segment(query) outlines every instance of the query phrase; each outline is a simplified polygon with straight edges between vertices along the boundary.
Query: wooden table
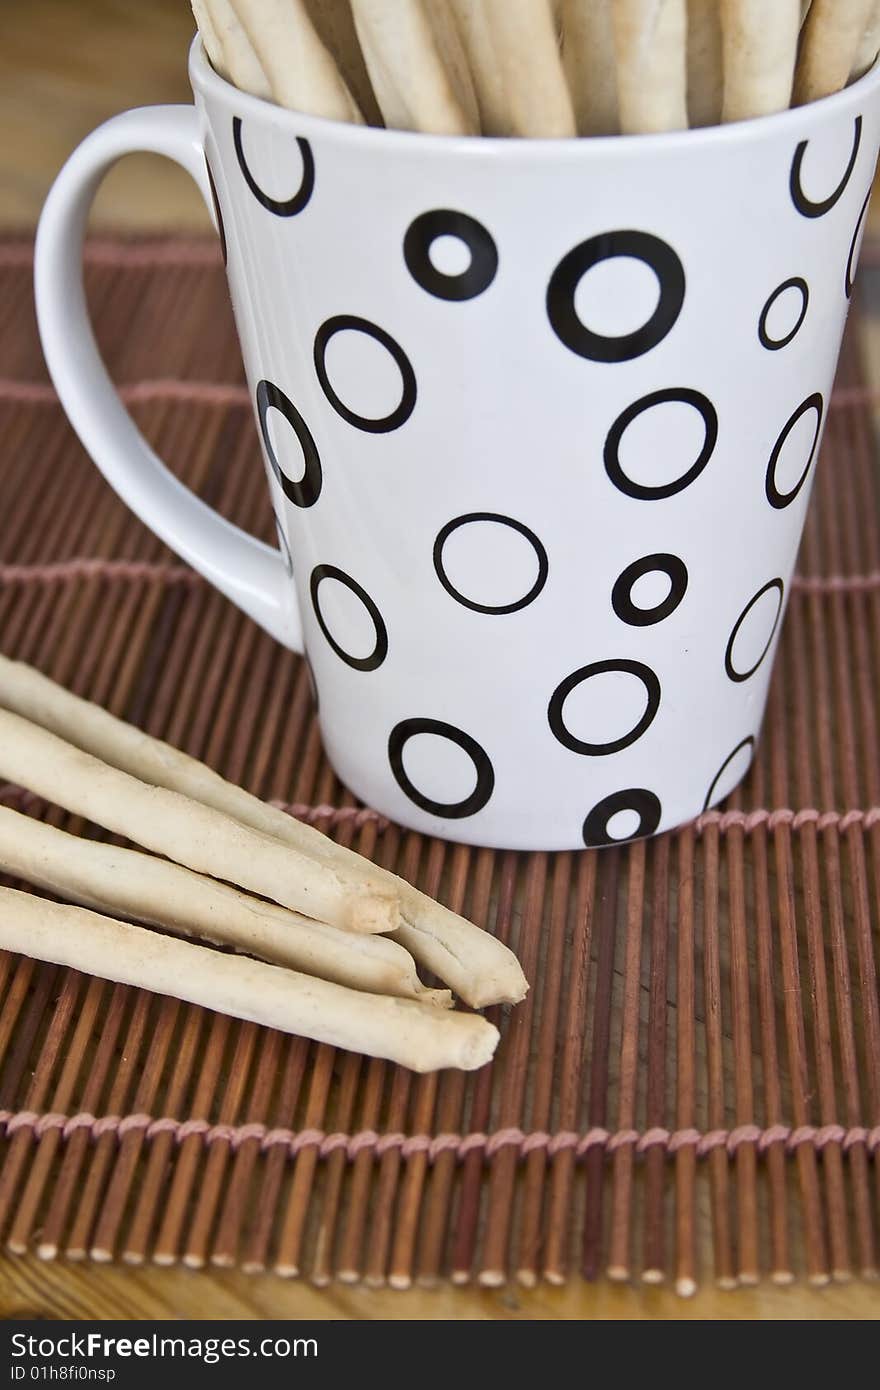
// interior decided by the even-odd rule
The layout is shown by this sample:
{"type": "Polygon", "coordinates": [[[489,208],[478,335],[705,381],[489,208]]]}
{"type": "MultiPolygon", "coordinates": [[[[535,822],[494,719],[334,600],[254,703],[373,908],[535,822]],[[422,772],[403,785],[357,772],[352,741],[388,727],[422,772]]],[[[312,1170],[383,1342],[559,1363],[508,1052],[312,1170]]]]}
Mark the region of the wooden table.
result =
{"type": "MultiPolygon", "coordinates": [[[[734,1294],[708,1288],[687,1303],[668,1290],[575,1282],[564,1288],[486,1290],[448,1287],[404,1292],[335,1286],[321,1289],[271,1276],[250,1277],[236,1272],[52,1263],[0,1255],[0,1316],[91,1318],[334,1318],[470,1319],[815,1318],[870,1319],[880,1315],[878,1289],[867,1285],[744,1289],[734,1294]]],[[[116,111],[140,104],[189,100],[184,60],[192,28],[187,0],[155,0],[137,8],[123,0],[31,0],[7,13],[0,55],[0,126],[8,133],[0,153],[0,226],[28,229],[34,225],[51,178],[68,153],[91,128],[116,111]]],[[[200,197],[186,176],[167,162],[144,157],[129,160],[109,177],[95,207],[95,223],[106,229],[207,229],[209,223],[200,197]]]]}

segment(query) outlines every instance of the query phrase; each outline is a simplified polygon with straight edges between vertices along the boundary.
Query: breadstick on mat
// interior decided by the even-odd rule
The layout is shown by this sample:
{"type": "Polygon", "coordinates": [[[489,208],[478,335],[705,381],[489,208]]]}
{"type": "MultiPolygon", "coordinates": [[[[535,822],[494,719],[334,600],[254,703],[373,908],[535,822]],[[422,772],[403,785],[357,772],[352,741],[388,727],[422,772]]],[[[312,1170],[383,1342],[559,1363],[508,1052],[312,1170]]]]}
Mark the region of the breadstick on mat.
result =
{"type": "Polygon", "coordinates": [[[769,7],[764,0],[721,0],[724,78],[723,121],[733,122],[771,114],[786,109],[790,105],[798,45],[800,12],[798,0],[775,0],[769,7]]]}
{"type": "Polygon", "coordinates": [[[471,86],[467,91],[456,90],[455,73],[447,69],[425,0],[395,0],[390,6],[386,0],[352,0],[352,11],[364,58],[385,123],[390,128],[445,134],[477,134],[476,103],[471,86]]]}
{"type": "Polygon", "coordinates": [[[804,25],[794,84],[794,105],[802,105],[841,90],[847,83],[873,9],[873,0],[813,0],[804,25]]]}
{"type": "Polygon", "coordinates": [[[472,1007],[522,1000],[529,988],[515,955],[493,936],[451,911],[391,873],[375,865],[321,833],[227,781],[198,760],[116,718],[101,707],[75,695],[26,664],[12,661],[0,654],[0,705],[34,721],[68,742],[147,783],[181,793],[295,849],[329,867],[341,877],[370,884],[380,891],[398,894],[403,924],[396,936],[417,961],[435,973],[472,1007]]]}
{"type": "Polygon", "coordinates": [[[204,48],[212,67],[222,76],[228,80],[229,74],[225,62],[221,42],[208,8],[206,0],[191,0],[191,7],[204,48]]]}
{"type": "Polygon", "coordinates": [[[449,1067],[471,1070],[488,1063],[497,1047],[498,1030],[480,1015],[440,1009],[415,1001],[367,994],[241,956],[230,955],[124,923],[77,906],[57,904],[13,889],[0,888],[0,948],[50,962],[106,979],[163,994],[276,1029],[393,1062],[421,1073],[449,1067]]]}
{"type": "Polygon", "coordinates": [[[687,17],[685,0],[613,0],[613,11],[621,127],[623,134],[650,133],[687,128],[687,76],[686,59],[687,17]]]}
{"type": "Polygon", "coordinates": [[[872,67],[880,52],[880,0],[874,0],[873,7],[868,19],[865,30],[856,52],[850,75],[850,80],[855,80],[862,76],[872,67]]]}
{"type": "Polygon", "coordinates": [[[335,870],[188,797],[144,782],[105,763],[17,714],[0,708],[0,776],[163,856],[220,880],[228,881],[311,917],[351,930],[388,931],[399,926],[399,904],[394,894],[349,874],[347,883],[335,870]]]}
{"type": "Polygon", "coordinates": [[[263,99],[272,98],[269,83],[257,56],[231,5],[230,0],[203,0],[203,7],[207,12],[223,54],[224,74],[239,89],[263,99]]]}
{"type": "Polygon", "coordinates": [[[561,13],[563,26],[563,64],[576,115],[578,135],[617,134],[620,128],[617,89],[617,80],[612,13],[612,0],[564,0],[561,13]]]}
{"type": "Polygon", "coordinates": [[[511,124],[501,72],[495,53],[491,28],[484,0],[448,0],[470,68],[477,102],[480,128],[483,134],[491,136],[506,136],[512,133],[511,124]]]}
{"type": "Polygon", "coordinates": [[[690,127],[704,127],[718,124],[721,120],[723,92],[722,37],[719,0],[687,0],[687,104],[690,127]]]}
{"type": "Polygon", "coordinates": [[[233,948],[257,958],[343,985],[373,993],[415,998],[444,1007],[452,1006],[450,991],[429,989],[418,980],[413,960],[401,945],[381,935],[344,931],[258,899],[164,859],[70,834],[8,808],[0,807],[0,870],[81,906],[233,948]]]}
{"type": "Polygon", "coordinates": [[[315,31],[304,0],[233,0],[234,9],[266,74],[275,102],[287,108],[332,120],[363,123],[363,118],[334,60],[315,31]]]}
{"type": "Polygon", "coordinates": [[[550,0],[484,0],[507,105],[511,131],[514,135],[541,138],[571,138],[577,133],[574,109],[563,68],[555,13],[550,0]]]}

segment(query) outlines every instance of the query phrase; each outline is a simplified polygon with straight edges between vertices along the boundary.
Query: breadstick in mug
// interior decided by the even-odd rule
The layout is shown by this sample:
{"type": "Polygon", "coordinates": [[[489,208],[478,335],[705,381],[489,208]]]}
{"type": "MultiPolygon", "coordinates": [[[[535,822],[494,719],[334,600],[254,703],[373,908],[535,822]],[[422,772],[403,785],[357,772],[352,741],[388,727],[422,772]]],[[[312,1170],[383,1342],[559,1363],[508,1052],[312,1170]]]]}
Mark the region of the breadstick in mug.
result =
{"type": "Polygon", "coordinates": [[[0,807],[0,870],[81,906],[233,948],[257,958],[371,993],[417,998],[444,1007],[452,1006],[450,991],[430,990],[417,978],[413,960],[401,945],[382,935],[344,931],[256,898],[169,861],[129,849],[75,836],[11,809],[0,807]]]}
{"type": "Polygon", "coordinates": [[[550,0],[484,0],[486,13],[490,26],[510,119],[511,133],[520,136],[542,138],[563,138],[575,136],[577,131],[573,105],[562,64],[555,13],[550,0]]]}
{"type": "Polygon", "coordinates": [[[160,993],[262,1025],[394,1062],[421,1073],[445,1068],[476,1069],[490,1060],[498,1043],[498,1030],[480,1015],[440,1009],[415,1001],[363,993],[245,957],[230,955],[115,920],[80,907],[58,904],[12,889],[0,888],[0,948],[116,982],[160,993]]]}
{"type": "Polygon", "coordinates": [[[219,775],[200,761],[120,720],[101,707],[77,696],[26,664],[0,656],[0,705],[28,718],[85,751],[147,783],[181,793],[295,849],[334,869],[340,877],[359,883],[364,879],[381,891],[397,893],[401,906],[403,936],[398,937],[416,959],[444,980],[466,1002],[476,1008],[499,1002],[517,1003],[529,988],[515,955],[504,944],[395,875],[367,861],[314,828],[269,805],[219,775]]]}
{"type": "Polygon", "coordinates": [[[229,0],[204,0],[204,6],[210,17],[214,32],[221,47],[225,72],[231,82],[241,90],[264,99],[271,98],[270,86],[265,73],[245,31],[239,21],[229,0]]]}
{"type": "Polygon", "coordinates": [[[722,36],[719,0],[688,0],[687,9],[688,28],[687,33],[687,100],[689,123],[691,127],[704,127],[718,124],[721,119],[723,91],[722,36]]]}
{"type": "Polygon", "coordinates": [[[794,85],[794,104],[802,105],[841,90],[847,83],[873,9],[873,0],[813,0],[804,25],[794,85]]]}
{"type": "Polygon", "coordinates": [[[617,134],[620,128],[612,8],[612,0],[564,0],[561,12],[563,27],[563,64],[576,115],[578,135],[617,134]]]}
{"type": "Polygon", "coordinates": [[[477,102],[480,128],[483,134],[490,136],[507,136],[513,132],[505,94],[501,71],[495,53],[491,28],[484,0],[449,0],[471,71],[477,102]]]}
{"type": "Polygon", "coordinates": [[[221,42],[207,5],[207,0],[191,0],[191,7],[204,48],[211,65],[217,73],[228,80],[229,76],[224,57],[221,42]]]}
{"type": "Polygon", "coordinates": [[[349,0],[305,0],[310,20],[323,45],[334,57],[344,80],[367,124],[378,127],[383,124],[382,114],[374,94],[355,27],[349,0]]]}
{"type": "Polygon", "coordinates": [[[345,882],[334,870],[185,796],[143,782],[95,758],[18,715],[0,709],[0,776],[159,854],[218,879],[231,882],[313,918],[352,930],[385,931],[396,929],[400,919],[398,899],[388,890],[383,894],[365,880],[345,882]]]}
{"type": "Polygon", "coordinates": [[[732,122],[770,114],[786,109],[790,105],[798,45],[799,25],[799,0],[776,0],[769,8],[763,0],[721,0],[724,76],[723,121],[732,122]]]}
{"type": "Polygon", "coordinates": [[[855,55],[850,75],[852,81],[862,76],[872,67],[880,52],[880,0],[874,0],[873,8],[869,16],[865,30],[855,55]]]}
{"type": "Polygon", "coordinates": [[[363,118],[340,73],[334,59],[317,35],[303,0],[233,0],[234,7],[266,74],[274,99],[284,107],[331,120],[363,123],[363,118]]]}
{"type": "Polygon", "coordinates": [[[352,11],[363,54],[377,99],[388,127],[443,134],[477,134],[475,103],[470,114],[455,86],[454,75],[447,70],[424,0],[395,0],[391,6],[384,0],[352,0],[352,11]]]}
{"type": "Polygon", "coordinates": [[[614,0],[613,9],[621,130],[626,134],[661,132],[687,128],[687,74],[686,61],[687,17],[685,0],[614,0]]]}

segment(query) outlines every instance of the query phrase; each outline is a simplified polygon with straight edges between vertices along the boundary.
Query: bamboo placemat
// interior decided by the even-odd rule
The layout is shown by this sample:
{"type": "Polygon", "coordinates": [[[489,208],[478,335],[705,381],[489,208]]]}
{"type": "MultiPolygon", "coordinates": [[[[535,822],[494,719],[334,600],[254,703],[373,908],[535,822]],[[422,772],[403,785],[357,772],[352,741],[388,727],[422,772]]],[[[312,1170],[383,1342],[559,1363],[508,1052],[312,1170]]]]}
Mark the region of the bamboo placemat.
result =
{"type": "MultiPolygon", "coordinates": [[[[680,832],[630,847],[561,855],[497,853],[424,840],[355,805],[324,760],[305,669],[182,565],[123,508],[79,447],[46,380],[33,321],[30,246],[0,242],[0,647],[182,748],[416,881],[512,944],[533,984],[527,1003],[500,1018],[504,1041],[491,1069],[426,1077],[0,952],[0,1236],[11,1251],[84,1258],[228,1265],[379,1284],[591,1278],[670,1279],[682,1293],[708,1278],[726,1284],[877,1275],[880,1232],[880,1015],[874,939],[880,914],[880,519],[869,391],[862,385],[851,323],[761,742],[751,776],[725,806],[680,832]]],[[[99,339],[124,395],[150,439],[187,482],[227,516],[269,539],[273,527],[218,256],[206,243],[102,241],[88,249],[88,279],[99,339]]],[[[84,834],[102,833],[7,787],[4,801],[84,834]]]]}

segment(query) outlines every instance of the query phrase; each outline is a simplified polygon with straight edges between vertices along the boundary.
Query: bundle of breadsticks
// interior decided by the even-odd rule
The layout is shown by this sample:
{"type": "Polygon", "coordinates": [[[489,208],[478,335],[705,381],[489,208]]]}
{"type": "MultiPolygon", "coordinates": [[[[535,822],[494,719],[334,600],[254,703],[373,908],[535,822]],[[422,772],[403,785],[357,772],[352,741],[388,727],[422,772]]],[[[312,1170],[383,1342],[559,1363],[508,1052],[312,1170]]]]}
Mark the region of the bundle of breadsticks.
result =
{"type": "Polygon", "coordinates": [[[669,131],[766,115],[829,95],[866,73],[880,53],[880,0],[191,0],[207,56],[216,70],[242,90],[298,111],[332,119],[444,134],[545,137],[669,131]]]}
{"type": "Polygon", "coordinates": [[[32,668],[0,656],[0,778],[142,847],[140,851],[70,834],[21,812],[0,805],[0,871],[67,900],[63,903],[0,886],[0,948],[175,997],[255,1022],[425,1071],[448,1067],[474,1069],[491,1059],[500,1035],[482,1015],[452,1009],[452,989],[472,1008],[523,999],[528,987],[516,958],[501,942],[368,860],[222,778],[205,765],[68,692],[32,668]],[[417,976],[419,962],[452,988],[430,989],[417,976]],[[234,948],[229,953],[176,937],[234,948]]]}

